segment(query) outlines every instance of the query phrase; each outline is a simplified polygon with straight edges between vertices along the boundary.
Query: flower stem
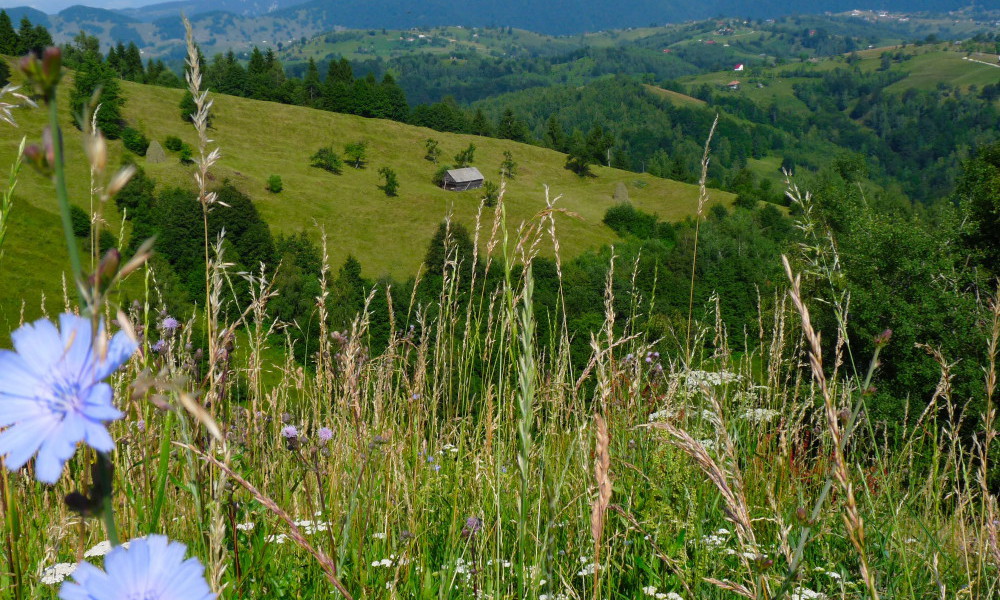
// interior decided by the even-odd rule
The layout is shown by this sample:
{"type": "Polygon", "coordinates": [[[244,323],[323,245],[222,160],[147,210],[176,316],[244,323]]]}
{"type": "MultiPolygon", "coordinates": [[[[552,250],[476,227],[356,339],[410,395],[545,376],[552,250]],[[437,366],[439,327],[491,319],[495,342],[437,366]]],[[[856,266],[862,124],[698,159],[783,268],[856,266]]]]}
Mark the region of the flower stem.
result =
{"type": "Polygon", "coordinates": [[[85,298],[82,287],[82,269],[79,251],[73,231],[70,210],[69,199],[66,184],[61,130],[58,121],[58,108],[54,96],[49,103],[49,116],[52,139],[54,163],[54,181],[60,209],[61,218],[69,254],[73,279],[81,304],[81,310],[85,309],[85,298]]]}
{"type": "Polygon", "coordinates": [[[119,539],[114,517],[113,492],[113,464],[109,455],[98,452],[97,457],[97,462],[95,469],[94,493],[102,498],[100,512],[102,521],[105,527],[107,538],[112,547],[119,546],[119,539]]]}

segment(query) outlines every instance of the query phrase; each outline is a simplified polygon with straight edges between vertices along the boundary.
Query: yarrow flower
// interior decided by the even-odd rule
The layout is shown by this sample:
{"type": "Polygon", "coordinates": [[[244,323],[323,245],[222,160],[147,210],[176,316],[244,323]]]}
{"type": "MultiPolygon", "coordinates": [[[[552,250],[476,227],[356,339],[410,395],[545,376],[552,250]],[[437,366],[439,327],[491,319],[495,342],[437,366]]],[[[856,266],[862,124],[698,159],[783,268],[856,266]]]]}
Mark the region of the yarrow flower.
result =
{"type": "Polygon", "coordinates": [[[127,549],[121,546],[112,549],[105,559],[105,572],[86,562],[81,563],[72,574],[73,581],[62,584],[59,595],[60,600],[119,600],[163,598],[174,598],[188,600],[210,600],[215,598],[203,576],[204,568],[196,558],[184,559],[186,548],[183,544],[169,541],[165,536],[155,535],[133,541],[127,549]]]}
{"type": "Polygon", "coordinates": [[[104,423],[123,417],[122,413],[112,405],[113,390],[104,380],[129,359],[136,349],[136,344],[123,331],[115,335],[104,345],[103,324],[96,338],[101,344],[96,348],[90,320],[73,314],[62,314],[59,328],[45,318],[23,326],[11,334],[15,351],[0,350],[0,428],[7,427],[0,435],[0,452],[9,470],[16,471],[37,453],[36,478],[52,485],[59,479],[65,463],[75,452],[77,443],[82,441],[99,452],[110,452],[115,445],[104,423]]]}

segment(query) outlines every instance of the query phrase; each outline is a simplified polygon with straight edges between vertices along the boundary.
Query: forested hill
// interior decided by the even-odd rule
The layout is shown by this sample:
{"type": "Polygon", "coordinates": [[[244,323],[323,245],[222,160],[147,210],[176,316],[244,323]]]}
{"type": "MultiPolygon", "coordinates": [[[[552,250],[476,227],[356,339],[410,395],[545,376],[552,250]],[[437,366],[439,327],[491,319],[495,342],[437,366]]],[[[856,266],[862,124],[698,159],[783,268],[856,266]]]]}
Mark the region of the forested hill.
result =
{"type": "MultiPolygon", "coordinates": [[[[802,0],[791,6],[786,2],[778,0],[711,0],[700,2],[685,0],[638,0],[628,3],[612,2],[608,0],[551,0],[547,2],[536,2],[532,0],[513,0],[506,2],[491,0],[475,0],[459,3],[448,0],[428,0],[418,3],[401,0],[376,0],[360,3],[343,0],[314,0],[287,10],[280,14],[322,21],[351,28],[454,25],[479,26],[507,25],[550,34],[564,34],[677,22],[711,17],[722,14],[746,16],[756,18],[788,15],[790,10],[800,14],[849,11],[858,7],[856,0],[802,0]]],[[[879,9],[915,12],[922,11],[945,12],[971,5],[968,0],[883,0],[877,4],[879,9]]]]}

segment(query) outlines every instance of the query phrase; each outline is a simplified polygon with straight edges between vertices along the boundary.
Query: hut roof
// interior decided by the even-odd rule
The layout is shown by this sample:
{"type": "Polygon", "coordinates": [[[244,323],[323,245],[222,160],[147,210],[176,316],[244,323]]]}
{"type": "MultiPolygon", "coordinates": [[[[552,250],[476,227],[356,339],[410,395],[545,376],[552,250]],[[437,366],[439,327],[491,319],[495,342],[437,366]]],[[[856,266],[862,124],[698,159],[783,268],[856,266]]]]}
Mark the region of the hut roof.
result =
{"type": "Polygon", "coordinates": [[[478,169],[474,167],[465,167],[467,168],[452,169],[447,172],[450,177],[457,183],[462,183],[475,181],[484,179],[484,177],[478,169]]]}

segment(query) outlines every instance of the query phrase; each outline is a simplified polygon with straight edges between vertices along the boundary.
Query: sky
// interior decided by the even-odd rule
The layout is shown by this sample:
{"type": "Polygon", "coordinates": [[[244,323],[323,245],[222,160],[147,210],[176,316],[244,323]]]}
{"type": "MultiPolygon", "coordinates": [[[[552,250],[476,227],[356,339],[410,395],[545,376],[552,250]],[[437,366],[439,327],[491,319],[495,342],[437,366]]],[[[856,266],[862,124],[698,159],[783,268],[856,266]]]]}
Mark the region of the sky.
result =
{"type": "Polygon", "coordinates": [[[49,14],[54,14],[67,7],[80,4],[88,6],[107,9],[136,7],[161,2],[165,0],[0,0],[0,8],[5,8],[27,6],[37,9],[49,14]]]}

